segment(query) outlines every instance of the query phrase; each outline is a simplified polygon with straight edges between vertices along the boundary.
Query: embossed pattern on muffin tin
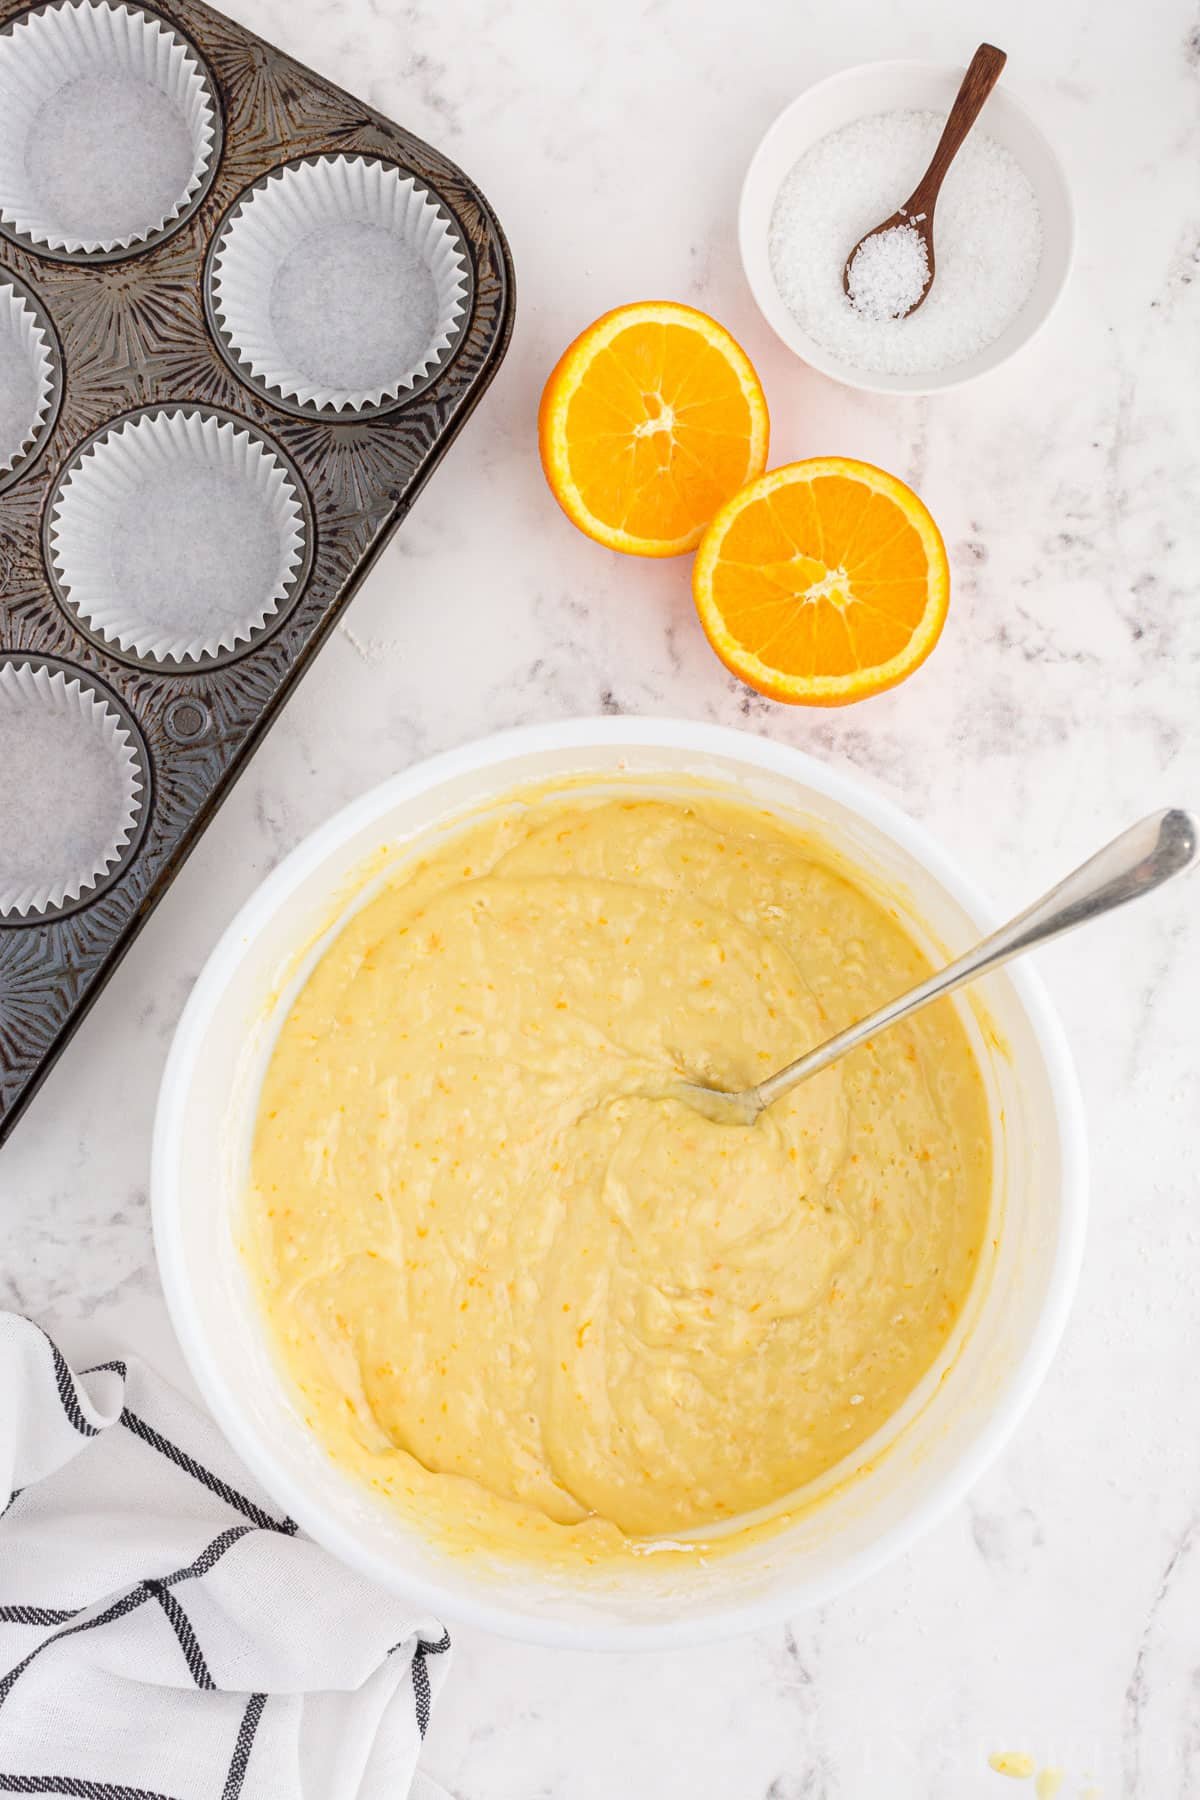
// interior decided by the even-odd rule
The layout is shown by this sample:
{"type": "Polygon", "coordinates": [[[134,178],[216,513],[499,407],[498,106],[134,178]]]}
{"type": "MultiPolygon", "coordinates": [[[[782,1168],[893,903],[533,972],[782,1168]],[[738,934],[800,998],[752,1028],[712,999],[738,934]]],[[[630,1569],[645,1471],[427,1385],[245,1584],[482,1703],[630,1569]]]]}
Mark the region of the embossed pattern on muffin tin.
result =
{"type": "MultiPolygon", "coordinates": [[[[0,279],[18,282],[48,330],[55,391],[34,441],[0,482],[0,665],[29,662],[97,694],[128,725],[144,779],[138,823],[113,864],[82,892],[0,920],[0,1141],[7,1132],[177,870],[297,679],[492,378],[507,346],[514,311],[511,263],[501,228],[476,186],[434,150],[198,0],[134,7],[175,34],[194,56],[217,103],[216,154],[201,191],[151,239],[109,255],[36,245],[0,228],[0,279]],[[255,384],[218,341],[202,297],[211,240],[242,198],[284,164],[330,155],[379,159],[412,178],[441,212],[468,259],[461,320],[452,341],[413,384],[367,416],[350,419],[328,410],[305,413],[255,384]],[[303,499],[306,549],[284,599],[248,637],[199,660],[141,658],[86,627],[56,590],[47,558],[49,506],[78,455],[119,419],[182,406],[228,419],[274,451],[303,499]]],[[[0,0],[0,35],[45,8],[0,0]]]]}

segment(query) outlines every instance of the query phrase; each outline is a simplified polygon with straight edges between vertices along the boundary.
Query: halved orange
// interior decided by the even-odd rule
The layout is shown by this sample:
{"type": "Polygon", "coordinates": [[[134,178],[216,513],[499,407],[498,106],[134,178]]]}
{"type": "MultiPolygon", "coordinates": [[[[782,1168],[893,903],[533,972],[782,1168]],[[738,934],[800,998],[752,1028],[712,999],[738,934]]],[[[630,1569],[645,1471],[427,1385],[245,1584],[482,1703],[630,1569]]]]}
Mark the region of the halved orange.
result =
{"type": "Polygon", "coordinates": [[[547,482],[566,515],[587,535],[614,550],[663,558],[693,549],[720,506],[766,466],[769,428],[766,401],[751,362],[726,330],[706,314],[675,302],[642,302],[621,307],[600,317],[569,346],[546,382],[538,417],[539,448],[547,482]]]}
{"type": "Polygon", "coordinates": [[[942,631],[949,601],[949,568],[942,536],[923,502],[901,480],[870,464],[831,456],[781,466],[749,484],[723,506],[706,530],[693,567],[693,593],[703,627],[716,653],[729,669],[761,693],[785,702],[832,706],[860,699],[898,684],[926,659],[942,631]]]}

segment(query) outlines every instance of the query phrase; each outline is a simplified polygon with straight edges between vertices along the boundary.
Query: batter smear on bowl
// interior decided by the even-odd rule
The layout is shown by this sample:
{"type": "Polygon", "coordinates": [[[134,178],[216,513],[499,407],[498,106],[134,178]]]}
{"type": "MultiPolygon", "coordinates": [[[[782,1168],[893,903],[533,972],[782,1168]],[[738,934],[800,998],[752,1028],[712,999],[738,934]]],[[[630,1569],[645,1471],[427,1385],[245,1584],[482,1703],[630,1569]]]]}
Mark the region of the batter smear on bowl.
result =
{"type": "Polygon", "coordinates": [[[631,787],[629,798],[543,791],[474,822],[397,876],[333,939],[286,1017],[265,1078],[253,1150],[246,1252],[278,1352],[309,1425],[336,1461],[373,1484],[449,1545],[575,1559],[639,1553],[651,1538],[697,1537],[796,1494],[855,1450],[900,1406],[944,1346],[970,1287],[988,1224],[992,1153],[984,1087],[963,1025],[949,1002],[930,1009],[811,1080],[748,1128],[712,1124],[670,1093],[680,1070],[742,1088],[928,972],[925,959],[884,906],[845,876],[819,846],[764,812],[700,793],[668,801],[631,787]]]}

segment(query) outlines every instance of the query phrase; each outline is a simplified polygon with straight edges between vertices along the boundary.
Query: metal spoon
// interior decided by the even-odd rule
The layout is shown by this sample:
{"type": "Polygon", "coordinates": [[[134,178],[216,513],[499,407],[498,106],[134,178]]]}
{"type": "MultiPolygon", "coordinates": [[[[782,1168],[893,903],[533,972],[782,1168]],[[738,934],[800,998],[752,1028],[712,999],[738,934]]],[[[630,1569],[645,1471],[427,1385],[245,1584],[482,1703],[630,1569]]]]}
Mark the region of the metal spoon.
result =
{"type": "Polygon", "coordinates": [[[752,1124],[764,1109],[805,1080],[885,1029],[1020,954],[1147,893],[1194,865],[1200,850],[1200,820],[1182,809],[1169,809],[1151,815],[1116,838],[1025,911],[941,971],[823,1043],[752,1088],[730,1093],[699,1083],[681,1081],[671,1091],[717,1123],[752,1124]]]}
{"type": "Polygon", "coordinates": [[[918,233],[924,244],[929,273],[919,297],[899,317],[908,317],[923,304],[932,287],[935,274],[933,223],[936,201],[949,168],[1005,66],[1007,53],[984,43],[977,49],[965,74],[928,168],[906,202],[894,213],[862,237],[851,250],[843,269],[843,289],[853,303],[850,281],[851,266],[866,240],[905,225],[918,233]]]}

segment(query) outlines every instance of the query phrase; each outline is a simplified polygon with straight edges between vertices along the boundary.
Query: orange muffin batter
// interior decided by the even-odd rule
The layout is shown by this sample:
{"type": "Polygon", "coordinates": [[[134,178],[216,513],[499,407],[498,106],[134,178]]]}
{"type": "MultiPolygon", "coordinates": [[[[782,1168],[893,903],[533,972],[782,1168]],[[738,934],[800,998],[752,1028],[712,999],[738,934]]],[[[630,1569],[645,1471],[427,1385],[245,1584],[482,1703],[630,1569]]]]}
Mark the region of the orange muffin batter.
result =
{"type": "Polygon", "coordinates": [[[985,1092],[964,1028],[948,1002],[924,1012],[805,1084],[750,1127],[712,1124],[670,1092],[679,1071],[746,1086],[928,972],[923,957],[891,916],[804,840],[761,812],[715,799],[589,799],[564,790],[472,824],[361,909],[327,950],[285,1020],[265,1079],[253,1152],[248,1255],[280,1354],[313,1429],[332,1454],[453,1543],[558,1556],[624,1554],[657,1537],[699,1536],[796,1493],[856,1448],[897,1409],[943,1346],[970,1286],[988,1219],[991,1155],[985,1092]]]}

